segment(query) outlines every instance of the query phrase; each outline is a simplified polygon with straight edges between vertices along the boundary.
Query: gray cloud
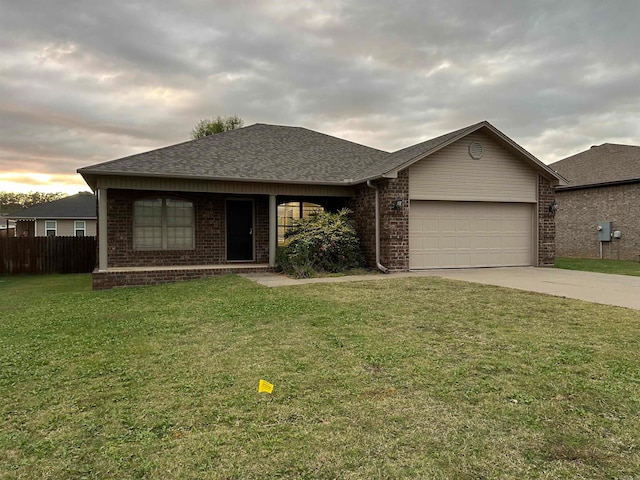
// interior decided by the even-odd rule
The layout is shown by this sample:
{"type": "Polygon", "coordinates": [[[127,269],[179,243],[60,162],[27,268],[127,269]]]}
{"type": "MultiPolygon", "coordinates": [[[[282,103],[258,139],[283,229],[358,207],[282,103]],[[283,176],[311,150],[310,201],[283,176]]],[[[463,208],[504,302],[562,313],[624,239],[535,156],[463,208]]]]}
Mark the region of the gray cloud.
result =
{"type": "Polygon", "coordinates": [[[200,118],[237,113],[248,123],[261,122],[304,126],[391,151],[486,118],[547,163],[605,141],[640,144],[640,62],[636,54],[640,39],[636,26],[640,5],[634,0],[619,0],[614,6],[593,0],[521,2],[494,0],[403,1],[267,1],[107,2],[0,0],[0,153],[0,171],[70,173],[79,167],[187,139],[191,128],[200,118]]]}

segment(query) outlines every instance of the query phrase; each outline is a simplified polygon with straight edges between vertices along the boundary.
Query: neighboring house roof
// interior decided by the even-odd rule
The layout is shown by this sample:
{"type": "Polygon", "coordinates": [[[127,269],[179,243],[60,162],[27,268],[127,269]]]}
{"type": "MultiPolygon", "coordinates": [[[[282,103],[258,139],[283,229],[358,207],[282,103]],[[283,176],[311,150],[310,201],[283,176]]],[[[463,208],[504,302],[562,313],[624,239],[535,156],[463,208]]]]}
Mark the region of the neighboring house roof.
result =
{"type": "Polygon", "coordinates": [[[77,170],[92,188],[96,187],[96,177],[102,175],[146,176],[234,181],[292,183],[335,185],[353,185],[372,179],[396,175],[398,171],[477,130],[485,128],[510,148],[526,158],[533,166],[562,181],[557,174],[486,121],[483,121],[401,150],[390,153],[303,128],[260,124],[222,133],[87,167],[77,170]]]}
{"type": "Polygon", "coordinates": [[[572,189],[624,183],[640,182],[640,146],[636,146],[605,143],[548,165],[567,179],[569,183],[560,189],[572,189]]]}
{"type": "Polygon", "coordinates": [[[54,201],[34,206],[9,215],[8,217],[15,220],[21,220],[26,219],[30,220],[37,219],[96,219],[97,217],[95,196],[91,193],[87,192],[83,192],[70,196],[54,201]]]}

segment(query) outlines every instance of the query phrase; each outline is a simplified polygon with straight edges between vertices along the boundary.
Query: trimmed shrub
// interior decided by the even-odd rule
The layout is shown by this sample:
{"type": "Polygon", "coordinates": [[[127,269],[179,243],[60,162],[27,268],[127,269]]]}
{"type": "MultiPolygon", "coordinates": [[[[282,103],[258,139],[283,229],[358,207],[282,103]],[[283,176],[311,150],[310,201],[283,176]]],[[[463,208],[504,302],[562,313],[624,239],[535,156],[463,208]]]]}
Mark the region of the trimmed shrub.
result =
{"type": "Polygon", "coordinates": [[[299,277],[309,277],[315,272],[327,272],[336,273],[363,266],[364,259],[356,229],[350,217],[351,211],[347,209],[343,209],[336,213],[322,212],[313,213],[309,218],[297,220],[292,227],[285,235],[286,244],[279,252],[277,262],[279,269],[299,277]]]}

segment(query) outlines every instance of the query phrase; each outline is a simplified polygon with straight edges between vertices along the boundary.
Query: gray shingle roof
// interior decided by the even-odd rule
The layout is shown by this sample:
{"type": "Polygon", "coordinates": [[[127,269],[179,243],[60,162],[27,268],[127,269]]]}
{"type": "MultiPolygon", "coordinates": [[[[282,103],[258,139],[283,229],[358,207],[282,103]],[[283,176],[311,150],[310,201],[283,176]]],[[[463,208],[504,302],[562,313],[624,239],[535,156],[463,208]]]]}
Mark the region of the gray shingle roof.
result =
{"type": "Polygon", "coordinates": [[[369,169],[389,156],[386,152],[299,127],[291,127],[256,124],[251,126],[190,141],[84,168],[77,170],[82,174],[108,174],[183,177],[193,177],[210,179],[338,184],[348,183],[361,172],[369,169]]]}
{"type": "Polygon", "coordinates": [[[60,219],[64,218],[77,219],[93,219],[97,218],[96,205],[96,199],[93,194],[86,192],[82,192],[75,195],[70,196],[54,201],[34,206],[9,215],[7,216],[12,219],[31,219],[35,218],[42,219],[60,219]]]}
{"type": "Polygon", "coordinates": [[[222,133],[87,167],[78,170],[89,184],[93,184],[96,175],[121,175],[208,179],[212,180],[352,185],[391,174],[480,128],[486,128],[543,170],[553,175],[551,170],[487,122],[483,121],[401,150],[390,153],[303,128],[258,124],[240,129],[222,133]]]}
{"type": "Polygon", "coordinates": [[[567,179],[570,183],[563,188],[572,188],[635,181],[640,181],[640,146],[635,146],[604,143],[554,163],[549,166],[567,179]]]}

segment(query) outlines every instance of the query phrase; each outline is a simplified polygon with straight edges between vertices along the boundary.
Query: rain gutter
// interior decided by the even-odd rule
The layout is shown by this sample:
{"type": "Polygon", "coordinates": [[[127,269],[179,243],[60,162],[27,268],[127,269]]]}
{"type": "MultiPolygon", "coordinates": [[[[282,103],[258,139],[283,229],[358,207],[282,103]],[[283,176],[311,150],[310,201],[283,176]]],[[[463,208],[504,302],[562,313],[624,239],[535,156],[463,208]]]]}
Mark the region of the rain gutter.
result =
{"type": "Polygon", "coordinates": [[[389,272],[388,268],[384,267],[380,262],[380,229],[379,206],[379,191],[377,187],[371,183],[371,180],[367,180],[366,184],[370,188],[375,189],[375,259],[377,268],[384,273],[388,273],[389,272]]]}

